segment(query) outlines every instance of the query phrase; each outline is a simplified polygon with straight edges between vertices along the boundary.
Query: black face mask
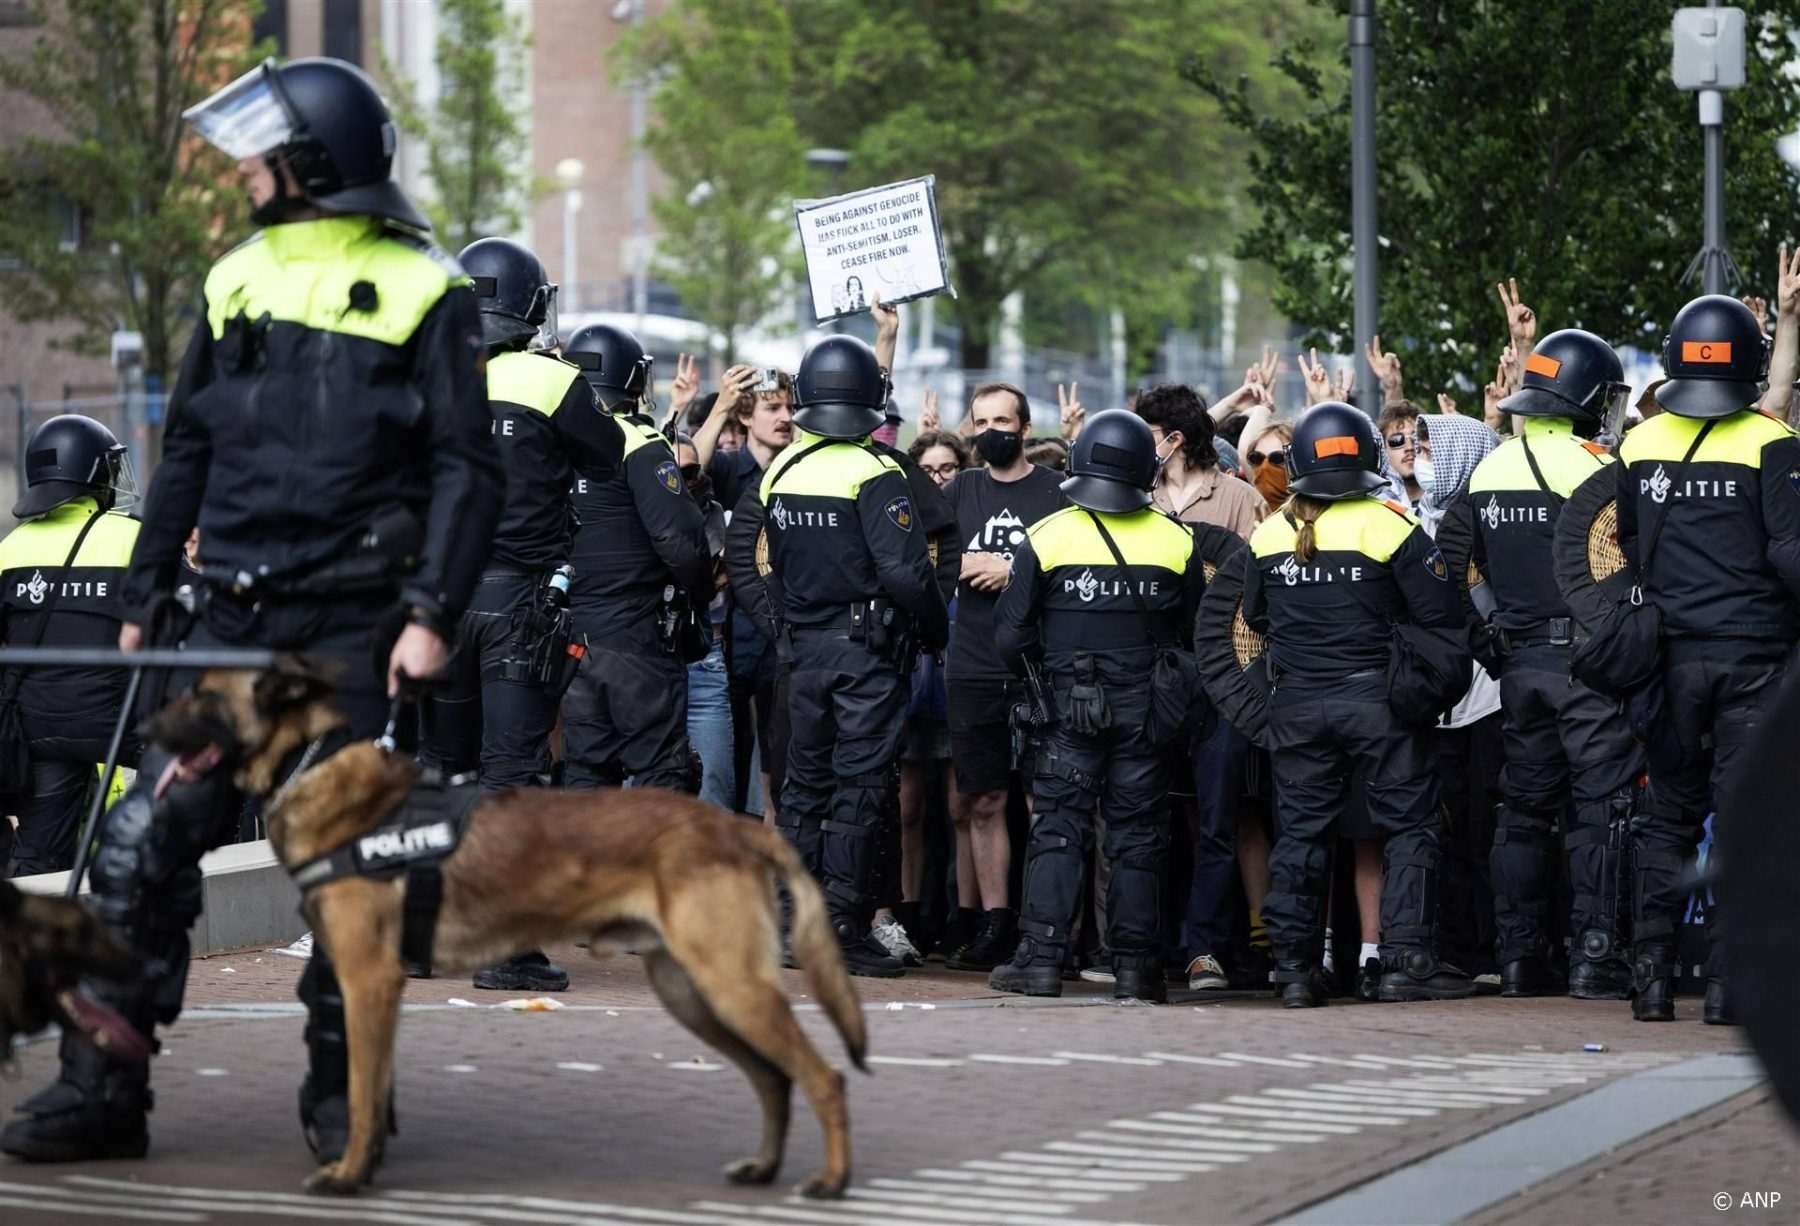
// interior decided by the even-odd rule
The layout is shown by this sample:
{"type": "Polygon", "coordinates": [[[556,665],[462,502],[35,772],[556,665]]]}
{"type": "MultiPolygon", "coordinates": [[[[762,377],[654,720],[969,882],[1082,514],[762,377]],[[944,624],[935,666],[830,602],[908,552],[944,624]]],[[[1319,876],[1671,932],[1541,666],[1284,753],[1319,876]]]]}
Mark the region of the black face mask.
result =
{"type": "Polygon", "coordinates": [[[994,467],[1006,467],[1017,460],[1022,451],[1022,432],[1001,430],[990,428],[975,435],[973,441],[976,450],[985,462],[994,467]]]}

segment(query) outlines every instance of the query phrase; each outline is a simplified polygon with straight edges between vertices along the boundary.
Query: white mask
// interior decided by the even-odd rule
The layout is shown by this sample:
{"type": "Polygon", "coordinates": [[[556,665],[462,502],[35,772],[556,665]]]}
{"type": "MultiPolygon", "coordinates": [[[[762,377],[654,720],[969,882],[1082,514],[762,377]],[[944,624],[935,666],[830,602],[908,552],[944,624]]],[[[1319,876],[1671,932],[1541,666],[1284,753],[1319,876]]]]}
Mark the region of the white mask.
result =
{"type": "Polygon", "coordinates": [[[1423,492],[1429,493],[1433,490],[1435,473],[1433,463],[1429,458],[1421,456],[1416,459],[1414,469],[1414,478],[1423,492]]]}

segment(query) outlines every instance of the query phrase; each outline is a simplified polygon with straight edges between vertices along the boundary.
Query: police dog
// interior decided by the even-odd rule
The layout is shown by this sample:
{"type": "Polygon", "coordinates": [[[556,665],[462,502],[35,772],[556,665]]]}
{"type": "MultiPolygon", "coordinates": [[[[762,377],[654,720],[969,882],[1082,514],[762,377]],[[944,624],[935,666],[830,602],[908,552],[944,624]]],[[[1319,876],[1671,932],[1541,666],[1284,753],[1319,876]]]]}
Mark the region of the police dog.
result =
{"type": "Polygon", "coordinates": [[[7,1059],[14,1037],[38,1032],[54,1022],[82,1032],[110,1053],[125,1059],[144,1060],[149,1054],[149,1043],[114,1011],[81,993],[76,983],[86,975],[128,980],[137,972],[137,960],[82,904],[61,898],[25,894],[9,881],[0,878],[0,1060],[7,1059]]]}
{"type": "MultiPolygon", "coordinates": [[[[740,1066],[759,1095],[764,1121],[759,1151],[724,1168],[734,1183],[772,1182],[784,1155],[792,1083],[798,1080],[823,1128],[827,1164],[799,1188],[808,1197],[839,1197],[849,1181],[850,1142],[843,1076],[826,1063],[796,1022],[780,983],[775,879],[783,880],[794,902],[793,943],[812,988],[859,1069],[865,1066],[866,1025],[815,885],[797,856],[778,835],[689,797],[657,789],[510,792],[483,798],[470,812],[463,840],[442,866],[442,902],[434,933],[434,969],[461,974],[558,940],[586,940],[597,957],[628,948],[641,952],[651,985],[673,1016],[740,1066]]],[[[414,785],[419,767],[371,742],[355,742],[283,783],[280,765],[344,722],[330,702],[330,684],[299,660],[285,660],[274,672],[214,671],[154,718],[151,736],[174,753],[181,778],[227,768],[240,789],[264,802],[270,840],[290,870],[365,834],[392,815],[414,785]]],[[[351,875],[321,883],[305,896],[304,913],[335,967],[344,1000],[350,1070],[350,1133],[343,1157],[318,1169],[304,1184],[314,1193],[348,1194],[369,1180],[388,1128],[394,1042],[405,975],[400,954],[402,882],[351,875]]]]}

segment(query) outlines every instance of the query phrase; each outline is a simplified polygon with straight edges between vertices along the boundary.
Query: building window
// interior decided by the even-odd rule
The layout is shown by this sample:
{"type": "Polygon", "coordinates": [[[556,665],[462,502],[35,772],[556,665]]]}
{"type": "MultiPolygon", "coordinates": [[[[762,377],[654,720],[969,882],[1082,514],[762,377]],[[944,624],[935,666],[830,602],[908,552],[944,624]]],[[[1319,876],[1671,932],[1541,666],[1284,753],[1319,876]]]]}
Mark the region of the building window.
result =
{"type": "Polygon", "coordinates": [[[253,21],[252,36],[255,42],[273,39],[277,56],[286,57],[289,45],[288,30],[289,23],[288,0],[264,0],[262,10],[253,21]]]}
{"type": "Polygon", "coordinates": [[[362,61],[362,0],[325,0],[323,50],[326,56],[343,60],[360,66],[362,61]]]}

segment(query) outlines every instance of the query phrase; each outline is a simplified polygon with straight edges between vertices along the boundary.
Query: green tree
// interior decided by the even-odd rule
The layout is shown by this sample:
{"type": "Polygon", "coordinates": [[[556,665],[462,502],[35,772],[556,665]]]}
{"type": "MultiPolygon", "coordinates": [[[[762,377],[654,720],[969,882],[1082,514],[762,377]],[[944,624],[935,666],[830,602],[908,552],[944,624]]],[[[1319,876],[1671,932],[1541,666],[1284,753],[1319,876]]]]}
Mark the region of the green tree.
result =
{"type": "Polygon", "coordinates": [[[656,267],[696,317],[719,333],[726,362],[733,361],[738,337],[781,304],[794,269],[797,234],[791,206],[805,179],[804,144],[790,108],[792,77],[790,6],[783,0],[738,0],[730,4],[679,4],[659,18],[633,28],[613,49],[614,79],[627,86],[643,72],[655,78],[654,119],[645,141],[669,185],[650,205],[661,230],[656,267]]]}
{"type": "Polygon", "coordinates": [[[517,103],[532,40],[522,18],[508,12],[505,0],[438,0],[440,31],[434,52],[441,86],[435,104],[423,105],[409,83],[383,55],[380,68],[401,131],[425,143],[426,175],[434,191],[423,205],[441,244],[453,252],[482,236],[516,231],[539,186],[530,169],[526,135],[517,103]]]}
{"type": "Polygon", "coordinates": [[[115,328],[143,334],[146,374],[167,378],[178,360],[183,315],[194,308],[205,271],[223,250],[244,237],[247,204],[230,161],[185,129],[180,113],[248,68],[263,50],[250,45],[250,25],[260,5],[251,0],[63,0],[37,10],[43,31],[28,55],[0,62],[0,86],[28,97],[56,119],[57,135],[27,139],[0,154],[0,253],[18,259],[19,272],[6,275],[9,311],[25,321],[69,321],[77,325],[74,348],[103,354],[115,328]],[[76,249],[64,250],[51,217],[59,199],[78,210],[83,235],[76,249]]]}
{"type": "MultiPolygon", "coordinates": [[[[1515,274],[1544,331],[1578,325],[1618,342],[1655,349],[1673,312],[1700,290],[1679,278],[1702,241],[1702,149],[1694,98],[1669,84],[1669,7],[1630,0],[1556,0],[1530,5],[1454,0],[1386,0],[1378,7],[1380,331],[1384,345],[1400,351],[1415,399],[1437,388],[1482,386],[1508,336],[1493,286],[1515,274]]],[[[1310,331],[1306,342],[1348,352],[1352,335],[1349,104],[1344,25],[1333,21],[1332,37],[1278,53],[1272,63],[1303,99],[1299,115],[1263,108],[1254,89],[1196,57],[1183,74],[1222,106],[1231,125],[1254,141],[1248,190],[1258,215],[1239,243],[1239,254],[1273,266],[1277,308],[1310,331]]],[[[1727,96],[1726,169],[1728,240],[1749,282],[1768,288],[1777,244],[1796,236],[1800,176],[1776,156],[1774,139],[1800,126],[1800,93],[1784,71],[1795,56],[1800,0],[1742,0],[1750,29],[1746,87],[1727,96]]],[[[1346,0],[1314,0],[1320,9],[1347,15],[1346,0]]]]}

